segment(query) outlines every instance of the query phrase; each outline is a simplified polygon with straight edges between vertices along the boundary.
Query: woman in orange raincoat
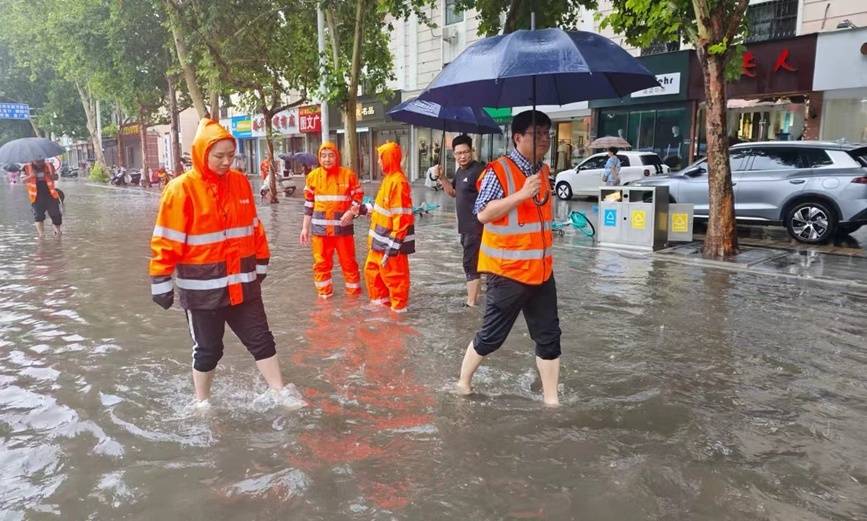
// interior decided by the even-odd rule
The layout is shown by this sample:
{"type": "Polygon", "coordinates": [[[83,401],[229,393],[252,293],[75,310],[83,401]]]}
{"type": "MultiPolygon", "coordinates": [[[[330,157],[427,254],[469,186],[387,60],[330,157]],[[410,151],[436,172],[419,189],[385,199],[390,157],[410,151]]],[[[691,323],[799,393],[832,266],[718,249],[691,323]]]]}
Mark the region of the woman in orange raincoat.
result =
{"type": "Polygon", "coordinates": [[[185,311],[193,345],[193,379],[198,407],[207,407],[214,371],[223,354],[223,335],[227,323],[256,361],[257,366],[270,388],[268,395],[275,402],[297,407],[304,404],[291,384],[284,387],[273,336],[269,328],[262,300],[260,284],[266,275],[270,254],[264,227],[258,218],[250,184],[245,175],[231,168],[237,144],[231,134],[216,121],[202,119],[192,146],[192,170],[170,182],[163,193],[151,241],[152,256],[149,269],[153,300],[166,310],[174,302],[174,287],[178,289],[181,306],[185,311]]]}
{"type": "Polygon", "coordinates": [[[398,143],[388,142],[378,147],[379,163],[384,177],[371,211],[371,222],[368,238],[369,250],[364,269],[369,296],[372,302],[388,305],[396,312],[405,312],[408,304],[410,281],[408,255],[415,252],[414,231],[414,218],[410,184],[401,168],[402,154],[398,143]]]}

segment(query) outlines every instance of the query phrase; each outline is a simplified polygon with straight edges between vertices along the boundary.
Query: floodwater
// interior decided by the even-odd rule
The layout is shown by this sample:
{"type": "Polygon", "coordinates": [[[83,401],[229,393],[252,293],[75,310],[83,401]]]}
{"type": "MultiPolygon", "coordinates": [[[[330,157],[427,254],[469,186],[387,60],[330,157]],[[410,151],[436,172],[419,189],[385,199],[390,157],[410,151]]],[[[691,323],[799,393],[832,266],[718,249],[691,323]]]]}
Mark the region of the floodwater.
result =
{"type": "Polygon", "coordinates": [[[867,520],[867,295],[860,289],[668,262],[658,257],[592,249],[590,240],[571,233],[556,240],[555,263],[563,337],[562,408],[543,408],[527,328],[521,319],[504,347],[488,359],[474,381],[478,394],[468,399],[450,394],[465,347],[480,322],[481,312],[463,310],[464,284],[451,207],[443,195],[420,191],[417,198],[445,204],[434,215],[418,219],[410,312],[400,316],[339,295],[327,302],[317,302],[311,280],[309,252],[297,245],[301,206],[298,196],[260,210],[272,247],[271,273],[265,283],[265,301],[286,378],[297,385],[311,406],[296,412],[254,408],[252,400],[266,389],[248,354],[230,333],[215,384],[212,412],[191,415],[191,343],[181,310],[164,311],[150,301],[146,268],[157,195],[140,190],[92,186],[82,180],[60,183],[67,195],[65,237],[36,241],[23,186],[0,188],[0,519],[381,520],[499,519],[664,520],[867,520]]]}

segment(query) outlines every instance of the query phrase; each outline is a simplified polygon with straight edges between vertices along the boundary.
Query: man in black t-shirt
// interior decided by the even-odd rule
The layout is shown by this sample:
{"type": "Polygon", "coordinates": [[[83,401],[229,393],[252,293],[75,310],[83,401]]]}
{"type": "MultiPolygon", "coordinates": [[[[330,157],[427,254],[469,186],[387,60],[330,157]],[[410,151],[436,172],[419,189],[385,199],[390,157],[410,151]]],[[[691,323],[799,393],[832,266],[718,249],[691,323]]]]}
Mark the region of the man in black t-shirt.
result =
{"type": "Polygon", "coordinates": [[[484,165],[473,159],[472,139],[463,133],[452,140],[452,146],[458,167],[451,184],[441,176],[438,181],[448,195],[456,198],[456,210],[459,232],[463,249],[463,265],[467,283],[467,299],[465,306],[476,307],[481,287],[480,275],[477,270],[479,252],[483,226],[472,211],[478,194],[477,180],[484,170],[484,165]]]}

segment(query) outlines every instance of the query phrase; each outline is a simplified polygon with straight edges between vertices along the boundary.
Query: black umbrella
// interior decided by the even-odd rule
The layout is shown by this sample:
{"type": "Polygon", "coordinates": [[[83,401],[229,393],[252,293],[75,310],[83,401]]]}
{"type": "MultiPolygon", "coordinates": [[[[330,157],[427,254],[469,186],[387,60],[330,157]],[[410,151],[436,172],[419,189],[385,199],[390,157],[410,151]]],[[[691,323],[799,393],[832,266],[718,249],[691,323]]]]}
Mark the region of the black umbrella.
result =
{"type": "Polygon", "coordinates": [[[45,159],[58,156],[65,153],[65,149],[47,138],[32,137],[17,139],[9,142],[0,147],[0,164],[7,163],[26,163],[41,159],[45,159]]]}
{"type": "MultiPolygon", "coordinates": [[[[462,105],[502,107],[532,105],[534,110],[532,124],[535,128],[535,105],[562,105],[573,102],[597,99],[621,97],[633,92],[658,85],[655,76],[636,59],[614,42],[598,34],[579,31],[566,31],[555,28],[534,30],[534,16],[531,16],[531,30],[519,30],[509,34],[485,38],[470,45],[445,67],[418,98],[445,105],[462,105]]],[[[537,204],[545,204],[547,193],[543,200],[536,199],[537,204]]],[[[535,133],[533,139],[534,150],[533,165],[535,163],[535,133]]]]}

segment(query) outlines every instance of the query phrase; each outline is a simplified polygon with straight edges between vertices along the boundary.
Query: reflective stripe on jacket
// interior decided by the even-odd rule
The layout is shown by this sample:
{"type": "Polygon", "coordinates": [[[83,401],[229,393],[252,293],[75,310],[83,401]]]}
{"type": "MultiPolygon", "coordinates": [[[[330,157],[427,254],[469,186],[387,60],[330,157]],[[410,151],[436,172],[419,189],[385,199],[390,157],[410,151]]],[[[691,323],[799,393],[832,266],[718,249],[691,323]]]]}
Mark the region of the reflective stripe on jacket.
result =
{"type": "Polygon", "coordinates": [[[308,174],[304,192],[305,200],[305,214],[312,217],[311,234],[319,236],[341,236],[354,234],[354,225],[340,226],[340,220],[343,215],[354,203],[360,205],[363,198],[363,190],[355,173],[350,168],[338,167],[329,172],[319,166],[308,174]]]}
{"type": "Polygon", "coordinates": [[[207,152],[213,144],[224,139],[232,139],[230,134],[216,122],[203,119],[193,145],[193,169],[170,182],[163,193],[151,241],[152,256],[149,271],[152,281],[152,294],[157,295],[172,291],[172,274],[179,293],[181,307],[188,309],[212,309],[239,304],[245,300],[259,298],[262,292],[256,275],[266,275],[269,259],[269,250],[263,226],[257,217],[255,203],[249,181],[242,173],[232,170],[221,176],[207,169],[207,152]]]}
{"type": "MultiPolygon", "coordinates": [[[[37,186],[36,171],[32,163],[29,163],[24,166],[25,175],[28,179],[26,183],[29,199],[32,204],[36,201],[38,192],[37,186]]],[[[59,199],[59,195],[56,190],[54,182],[55,172],[51,164],[46,162],[43,167],[44,179],[51,197],[55,199],[59,199]]]]}
{"type": "Polygon", "coordinates": [[[400,171],[396,171],[385,176],[370,213],[371,219],[368,241],[368,245],[370,249],[393,256],[399,254],[411,254],[415,252],[414,229],[414,218],[411,195],[411,188],[404,174],[400,171]]]}
{"type": "MultiPolygon", "coordinates": [[[[552,272],[552,202],[547,181],[549,174],[548,166],[544,165],[540,172],[542,194],[547,194],[547,202],[539,208],[531,198],[524,201],[498,220],[485,224],[479,254],[478,271],[495,274],[530,285],[539,285],[550,279],[552,272]]],[[[496,175],[506,197],[520,190],[527,179],[517,165],[510,159],[503,157],[487,166],[496,175]]]]}

